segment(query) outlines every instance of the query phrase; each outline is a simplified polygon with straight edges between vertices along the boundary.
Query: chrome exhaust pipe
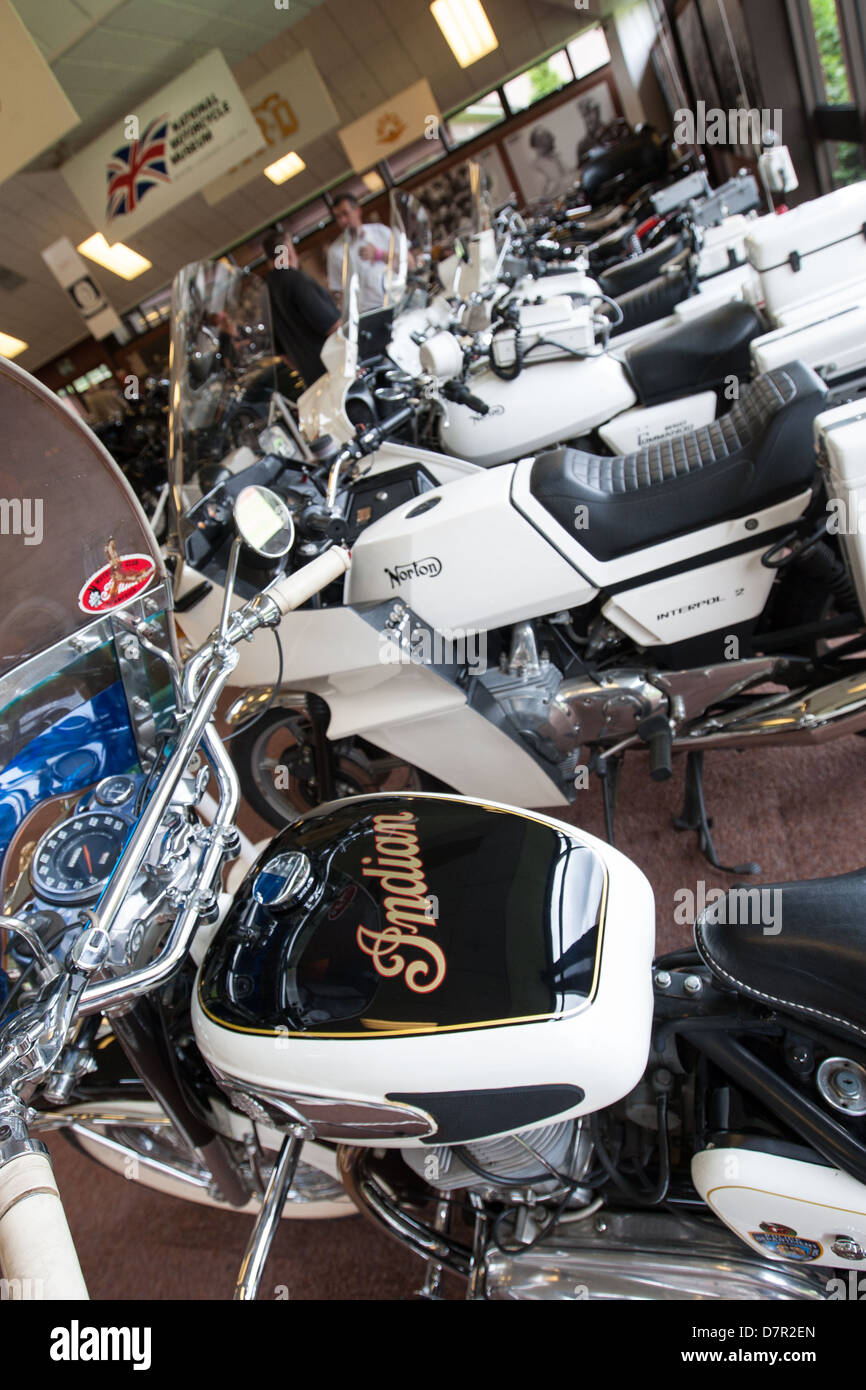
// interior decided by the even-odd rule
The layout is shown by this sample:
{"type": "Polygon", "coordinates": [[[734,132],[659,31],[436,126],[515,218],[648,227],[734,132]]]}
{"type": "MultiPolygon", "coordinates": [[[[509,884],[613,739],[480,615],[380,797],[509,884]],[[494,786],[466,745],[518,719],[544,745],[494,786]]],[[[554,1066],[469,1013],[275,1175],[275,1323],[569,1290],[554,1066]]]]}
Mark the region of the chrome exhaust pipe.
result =
{"type": "Polygon", "coordinates": [[[734,748],[776,743],[799,744],[817,744],[866,729],[866,671],[860,671],[814,690],[802,690],[766,696],[743,708],[699,720],[686,731],[677,733],[673,740],[673,749],[681,751],[727,746],[734,748]]]}

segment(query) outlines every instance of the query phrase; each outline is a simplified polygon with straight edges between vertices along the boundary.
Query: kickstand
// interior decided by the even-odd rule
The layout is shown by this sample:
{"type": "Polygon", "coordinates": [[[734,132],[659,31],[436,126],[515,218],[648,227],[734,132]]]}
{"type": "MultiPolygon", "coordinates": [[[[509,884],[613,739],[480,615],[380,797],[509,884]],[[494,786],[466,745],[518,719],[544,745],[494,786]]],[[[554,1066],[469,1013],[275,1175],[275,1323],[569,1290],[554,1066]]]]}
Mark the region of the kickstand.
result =
{"type": "Polygon", "coordinates": [[[713,822],[707,815],[703,786],[703,751],[691,751],[687,757],[684,800],[682,811],[674,820],[676,830],[697,831],[701,852],[710,865],[722,872],[739,875],[758,875],[763,871],[755,862],[736,866],[726,866],[719,861],[711,833],[713,822]]]}
{"type": "Polygon", "coordinates": [[[596,754],[591,761],[591,769],[600,777],[602,788],[606,837],[609,844],[615,847],[615,834],[614,823],[616,804],[618,779],[622,758],[622,754],[604,757],[596,754]]]}

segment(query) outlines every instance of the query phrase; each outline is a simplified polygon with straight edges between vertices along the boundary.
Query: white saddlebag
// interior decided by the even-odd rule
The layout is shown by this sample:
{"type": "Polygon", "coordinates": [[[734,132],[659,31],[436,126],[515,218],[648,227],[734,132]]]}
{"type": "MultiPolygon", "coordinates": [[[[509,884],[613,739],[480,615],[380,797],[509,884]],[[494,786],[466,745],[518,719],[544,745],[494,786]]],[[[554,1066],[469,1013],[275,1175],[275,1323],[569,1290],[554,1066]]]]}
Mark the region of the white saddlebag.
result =
{"type": "Polygon", "coordinates": [[[760,273],[768,315],[774,320],[793,306],[830,293],[835,289],[866,280],[866,183],[858,183],[804,204],[783,215],[762,219],[745,241],[751,265],[760,273]]]}
{"type": "Polygon", "coordinates": [[[825,476],[828,496],[828,531],[839,535],[842,549],[853,579],[862,611],[866,614],[866,400],[859,399],[819,415],[814,423],[819,464],[825,476]]]}

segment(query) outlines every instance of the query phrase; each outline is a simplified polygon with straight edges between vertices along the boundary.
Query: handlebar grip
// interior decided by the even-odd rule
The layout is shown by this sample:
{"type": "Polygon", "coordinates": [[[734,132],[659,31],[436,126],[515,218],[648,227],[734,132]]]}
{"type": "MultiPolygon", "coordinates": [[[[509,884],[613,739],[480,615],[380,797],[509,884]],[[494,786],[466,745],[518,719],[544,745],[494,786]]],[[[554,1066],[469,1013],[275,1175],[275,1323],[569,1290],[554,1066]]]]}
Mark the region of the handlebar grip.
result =
{"type": "Polygon", "coordinates": [[[345,519],[326,511],[321,512],[310,510],[302,514],[300,521],[301,529],[311,535],[328,539],[338,544],[343,543],[348,535],[348,527],[345,519]]]}
{"type": "Polygon", "coordinates": [[[87,1300],[88,1294],[49,1158],[45,1154],[31,1152],[18,1155],[0,1167],[0,1268],[13,1291],[19,1290],[18,1297],[45,1300],[87,1300]]]}
{"type": "Polygon", "coordinates": [[[349,551],[343,547],[335,546],[314,559],[293,574],[279,578],[266,587],[263,593],[274,602],[281,613],[285,614],[298,607],[347,572],[350,567],[351,559],[349,551]]]}
{"type": "Polygon", "coordinates": [[[468,392],[461,397],[461,402],[477,414],[483,416],[490,412],[490,405],[480,398],[468,392]]]}
{"type": "Polygon", "coordinates": [[[371,453],[375,451],[386,437],[411,421],[416,413],[416,405],[407,405],[380,424],[372,427],[358,437],[358,441],[365,453],[371,453]]]}

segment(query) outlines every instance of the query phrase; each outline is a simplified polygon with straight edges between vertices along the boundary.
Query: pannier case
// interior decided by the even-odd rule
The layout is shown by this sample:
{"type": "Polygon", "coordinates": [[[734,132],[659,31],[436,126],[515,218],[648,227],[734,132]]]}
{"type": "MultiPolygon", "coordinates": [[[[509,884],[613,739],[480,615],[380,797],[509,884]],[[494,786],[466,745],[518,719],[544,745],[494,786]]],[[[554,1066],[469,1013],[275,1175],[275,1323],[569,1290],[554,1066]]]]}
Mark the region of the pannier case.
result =
{"type": "Polygon", "coordinates": [[[824,474],[828,498],[828,532],[839,536],[842,550],[862,609],[866,613],[866,400],[860,398],[817,416],[814,426],[818,461],[824,474]]]}
{"type": "Polygon", "coordinates": [[[828,294],[834,290],[866,281],[866,183],[859,183],[838,190],[779,216],[763,219],[747,237],[746,245],[750,263],[760,274],[768,314],[775,319],[793,306],[828,294]]]}

